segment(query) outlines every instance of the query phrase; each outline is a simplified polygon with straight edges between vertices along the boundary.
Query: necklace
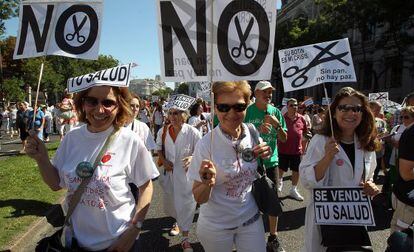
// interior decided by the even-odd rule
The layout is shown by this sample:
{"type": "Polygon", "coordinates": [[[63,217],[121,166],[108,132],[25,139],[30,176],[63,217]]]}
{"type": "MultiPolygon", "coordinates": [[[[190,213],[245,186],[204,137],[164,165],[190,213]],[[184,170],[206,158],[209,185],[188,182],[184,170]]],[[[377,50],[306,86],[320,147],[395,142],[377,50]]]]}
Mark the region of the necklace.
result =
{"type": "Polygon", "coordinates": [[[354,140],[349,141],[341,140],[340,140],[342,143],[347,144],[353,144],[354,142],[354,140]]]}

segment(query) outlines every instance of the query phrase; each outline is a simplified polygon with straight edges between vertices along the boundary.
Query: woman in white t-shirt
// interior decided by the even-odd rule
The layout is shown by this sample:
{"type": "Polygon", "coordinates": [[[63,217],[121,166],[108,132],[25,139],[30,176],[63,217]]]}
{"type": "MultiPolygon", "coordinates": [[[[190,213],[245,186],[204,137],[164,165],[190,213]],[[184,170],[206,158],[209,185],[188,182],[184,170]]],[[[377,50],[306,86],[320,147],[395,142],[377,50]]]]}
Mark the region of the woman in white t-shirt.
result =
{"type": "MultiPolygon", "coordinates": [[[[79,118],[85,124],[68,132],[60,145],[52,162],[48,158],[46,146],[32,132],[27,140],[26,153],[37,162],[42,177],[46,184],[53,190],[67,189],[66,200],[63,209],[67,209],[69,202],[83,179],[87,177],[91,178],[77,205],[70,218],[71,227],[74,232],[65,232],[67,241],[71,241],[71,237],[75,238],[79,247],[84,250],[95,251],[101,250],[116,251],[137,251],[137,239],[144,219],[149,207],[152,195],[152,159],[144,144],[137,134],[128,129],[123,127],[132,116],[132,112],[129,104],[130,94],[127,88],[104,86],[93,86],[88,89],[80,92],[75,98],[75,103],[79,118]],[[139,198],[136,204],[127,182],[134,182],[139,187],[139,198]],[[102,148],[106,150],[95,169],[92,165],[102,148]],[[116,135],[107,148],[103,147],[108,137],[112,134],[116,135]]],[[[65,244],[69,249],[74,249],[73,245],[65,244]]]]}
{"type": "Polygon", "coordinates": [[[164,116],[165,118],[164,112],[160,101],[156,106],[154,111],[153,114],[152,120],[152,124],[154,128],[154,135],[157,137],[159,129],[163,126],[164,122],[164,116]]]}
{"type": "Polygon", "coordinates": [[[215,98],[215,110],[220,124],[203,137],[197,144],[187,177],[193,181],[193,192],[195,200],[201,205],[197,228],[197,235],[206,252],[225,251],[232,251],[234,246],[238,252],[248,252],[253,251],[264,252],[266,248],[264,228],[262,218],[252,194],[252,184],[256,177],[257,162],[254,157],[269,158],[271,149],[264,143],[255,146],[247,125],[243,123],[246,113],[246,109],[250,101],[251,91],[247,81],[237,81],[233,82],[215,82],[212,87],[215,98]]]}
{"type": "Polygon", "coordinates": [[[177,220],[178,229],[182,232],[183,237],[181,242],[181,246],[184,252],[193,252],[189,240],[189,233],[196,209],[196,203],[192,194],[192,182],[188,180],[186,174],[191,161],[194,149],[196,144],[201,137],[201,133],[195,128],[185,123],[187,116],[186,112],[173,107],[168,110],[168,119],[170,122],[165,130],[163,128],[158,132],[157,141],[157,151],[164,168],[164,173],[160,179],[172,178],[172,188],[163,187],[164,191],[164,207],[174,211],[165,211],[177,220]],[[165,132],[164,140],[163,139],[163,132],[165,132]]]}
{"type": "Polygon", "coordinates": [[[199,103],[197,103],[193,105],[190,110],[190,117],[188,120],[188,124],[198,129],[202,134],[203,135],[205,135],[208,131],[207,121],[203,114],[203,108],[201,104],[199,103]]]}
{"type": "Polygon", "coordinates": [[[151,114],[146,104],[145,100],[140,100],[140,107],[138,117],[139,120],[144,123],[150,128],[151,128],[150,117],[151,119],[151,114]]]}

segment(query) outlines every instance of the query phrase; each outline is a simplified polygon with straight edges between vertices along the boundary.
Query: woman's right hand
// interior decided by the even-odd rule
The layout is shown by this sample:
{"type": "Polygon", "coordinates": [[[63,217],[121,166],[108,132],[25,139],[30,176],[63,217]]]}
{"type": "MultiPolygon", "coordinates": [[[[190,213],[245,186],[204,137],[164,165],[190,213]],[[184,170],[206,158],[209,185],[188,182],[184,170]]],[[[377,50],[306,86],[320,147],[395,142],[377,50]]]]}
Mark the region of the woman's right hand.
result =
{"type": "Polygon", "coordinates": [[[333,159],[335,155],[339,152],[339,146],[334,138],[332,137],[326,142],[325,147],[325,156],[326,156],[331,159],[333,159]]]}
{"type": "Polygon", "coordinates": [[[212,161],[208,160],[203,160],[200,166],[199,173],[202,183],[206,184],[211,187],[215,185],[216,179],[216,169],[212,161]]]}
{"type": "Polygon", "coordinates": [[[38,138],[37,133],[37,132],[33,130],[29,130],[29,135],[26,142],[25,147],[26,154],[37,161],[41,161],[43,159],[48,159],[48,154],[47,149],[44,143],[38,138]]]}

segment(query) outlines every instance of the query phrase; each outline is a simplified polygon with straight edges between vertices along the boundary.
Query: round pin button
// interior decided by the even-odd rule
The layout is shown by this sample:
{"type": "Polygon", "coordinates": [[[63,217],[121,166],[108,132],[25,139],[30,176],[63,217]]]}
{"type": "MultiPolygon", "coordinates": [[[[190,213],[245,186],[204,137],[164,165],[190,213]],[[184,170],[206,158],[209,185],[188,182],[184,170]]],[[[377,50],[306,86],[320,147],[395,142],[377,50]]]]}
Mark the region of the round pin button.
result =
{"type": "Polygon", "coordinates": [[[86,161],[83,161],[78,164],[76,168],[76,174],[81,178],[88,178],[92,176],[94,171],[93,167],[91,163],[86,161]]]}
{"type": "Polygon", "coordinates": [[[254,153],[252,148],[245,148],[244,150],[243,148],[242,155],[242,159],[247,162],[252,162],[250,161],[254,160],[254,153]]]}

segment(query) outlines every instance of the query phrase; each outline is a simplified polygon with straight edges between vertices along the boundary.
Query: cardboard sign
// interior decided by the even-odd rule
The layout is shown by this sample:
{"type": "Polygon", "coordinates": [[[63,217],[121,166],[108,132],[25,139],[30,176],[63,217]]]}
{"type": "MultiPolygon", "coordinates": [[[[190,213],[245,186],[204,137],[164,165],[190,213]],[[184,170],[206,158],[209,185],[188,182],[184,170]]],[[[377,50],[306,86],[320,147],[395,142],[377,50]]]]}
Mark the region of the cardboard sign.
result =
{"type": "Polygon", "coordinates": [[[367,226],[375,226],[375,222],[372,208],[370,198],[363,193],[362,187],[324,187],[322,188],[314,188],[313,193],[315,220],[315,225],[344,225],[367,226]]]}
{"type": "Polygon", "coordinates": [[[201,82],[199,83],[200,87],[200,91],[203,93],[210,93],[211,89],[211,83],[209,82],[201,82]]]}
{"type": "Polygon", "coordinates": [[[383,103],[382,103],[384,111],[394,114],[396,110],[401,109],[402,106],[398,103],[394,102],[390,100],[387,100],[383,103]]]}
{"type": "Polygon", "coordinates": [[[328,99],[325,97],[323,97],[322,100],[322,105],[326,105],[326,106],[330,105],[331,101],[331,98],[328,98],[328,99]]]}
{"type": "Polygon", "coordinates": [[[174,0],[158,0],[157,6],[158,10],[158,32],[161,61],[161,74],[163,81],[172,81],[176,82],[189,81],[196,81],[257,80],[270,79],[271,75],[273,62],[274,40],[276,25],[276,0],[263,1],[259,0],[240,0],[236,1],[230,0],[210,1],[190,0],[186,1],[174,0]]]}
{"type": "Polygon", "coordinates": [[[133,64],[123,65],[108,69],[99,71],[94,73],[92,73],[77,77],[69,78],[67,82],[67,88],[69,93],[79,92],[94,86],[104,85],[122,87],[128,87],[130,80],[130,74],[131,68],[133,64]]]}
{"type": "Polygon", "coordinates": [[[293,91],[310,87],[328,82],[355,82],[356,78],[350,49],[348,39],[344,39],[299,47],[281,50],[278,51],[279,56],[283,82],[285,92],[293,91]]]}
{"type": "Polygon", "coordinates": [[[98,57],[102,15],[102,0],[96,0],[92,1],[47,1],[22,1],[19,10],[19,29],[13,58],[18,59],[43,56],[48,55],[59,55],[68,57],[88,59],[97,59],[98,57]]]}
{"type": "Polygon", "coordinates": [[[178,94],[171,97],[166,107],[168,109],[187,110],[188,110],[195,101],[196,99],[193,97],[182,94],[178,94]]]}

